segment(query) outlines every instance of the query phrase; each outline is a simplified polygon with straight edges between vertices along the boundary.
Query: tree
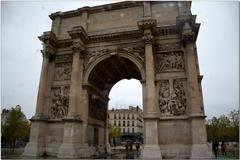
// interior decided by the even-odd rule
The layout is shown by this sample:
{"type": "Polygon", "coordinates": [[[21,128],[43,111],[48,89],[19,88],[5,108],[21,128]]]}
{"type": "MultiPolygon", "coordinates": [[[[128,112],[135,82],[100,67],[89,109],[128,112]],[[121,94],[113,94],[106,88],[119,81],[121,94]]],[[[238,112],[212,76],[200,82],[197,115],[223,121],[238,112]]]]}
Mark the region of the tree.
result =
{"type": "Polygon", "coordinates": [[[221,141],[238,141],[239,139],[239,111],[234,110],[228,115],[230,116],[221,115],[219,118],[215,117],[208,121],[207,128],[207,135],[208,141],[216,141],[214,140],[221,141]]]}
{"type": "Polygon", "coordinates": [[[2,130],[2,139],[5,139],[6,142],[10,144],[10,148],[14,151],[15,145],[17,140],[24,140],[28,139],[30,128],[30,124],[21,110],[21,107],[17,106],[15,108],[11,108],[9,116],[7,119],[7,122],[1,126],[2,130]]]}
{"type": "Polygon", "coordinates": [[[109,135],[109,139],[114,139],[112,138],[119,139],[121,136],[121,129],[119,127],[111,125],[111,124],[108,125],[109,135]]]}

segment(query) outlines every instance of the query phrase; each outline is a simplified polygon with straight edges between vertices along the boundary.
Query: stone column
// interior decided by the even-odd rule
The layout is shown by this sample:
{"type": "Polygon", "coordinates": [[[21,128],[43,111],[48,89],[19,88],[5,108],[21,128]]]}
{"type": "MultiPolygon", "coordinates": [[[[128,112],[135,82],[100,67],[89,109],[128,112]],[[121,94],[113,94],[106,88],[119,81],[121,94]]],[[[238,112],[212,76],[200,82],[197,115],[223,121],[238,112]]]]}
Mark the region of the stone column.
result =
{"type": "Polygon", "coordinates": [[[154,55],[153,50],[153,45],[152,47],[153,39],[152,31],[156,24],[156,20],[152,19],[149,17],[145,18],[138,22],[139,29],[143,31],[143,39],[145,43],[145,69],[146,75],[145,79],[146,79],[144,86],[144,105],[145,103],[144,110],[144,143],[145,141],[143,152],[143,158],[156,158],[160,159],[162,158],[159,143],[158,125],[159,113],[156,103],[157,102],[156,97],[155,75],[154,55]]]}
{"type": "Polygon", "coordinates": [[[46,79],[47,81],[48,69],[50,53],[48,51],[44,50],[40,51],[42,52],[43,57],[41,73],[39,87],[37,100],[37,104],[35,116],[38,117],[42,117],[44,116],[44,112],[45,96],[47,83],[46,79]]]}
{"type": "Polygon", "coordinates": [[[187,77],[187,83],[188,98],[191,109],[190,108],[190,113],[191,121],[190,119],[191,131],[192,141],[191,154],[191,158],[213,158],[212,156],[212,152],[211,148],[207,145],[207,138],[204,113],[201,106],[202,105],[200,92],[198,80],[198,72],[196,59],[195,46],[195,36],[193,31],[191,27],[188,22],[185,22],[184,27],[183,25],[182,37],[185,48],[186,65],[187,65],[186,69],[187,77]]]}
{"type": "Polygon", "coordinates": [[[54,47],[56,43],[57,40],[54,33],[52,32],[44,32],[44,34],[40,37],[39,38],[43,43],[43,51],[42,49],[43,58],[41,74],[40,80],[39,87],[37,102],[36,111],[35,115],[31,118],[32,123],[31,126],[30,134],[30,138],[29,142],[25,148],[23,154],[23,156],[42,156],[45,151],[46,144],[45,140],[45,136],[49,133],[45,132],[47,131],[47,122],[46,124],[47,118],[46,112],[48,109],[46,103],[47,98],[46,96],[47,88],[47,84],[49,80],[48,74],[49,66],[49,62],[51,58],[55,53],[56,52],[54,47]]]}
{"type": "Polygon", "coordinates": [[[81,90],[79,91],[80,87],[79,82],[81,85],[82,77],[80,73],[81,72],[83,72],[83,69],[81,64],[84,63],[82,61],[81,51],[84,49],[77,43],[79,42],[75,41],[72,47],[73,51],[73,57],[72,68],[71,79],[71,83],[69,97],[69,103],[68,118],[79,118],[79,116],[77,112],[77,105],[78,93],[79,92],[81,92],[81,90]]]}
{"type": "Polygon", "coordinates": [[[86,98],[85,93],[82,87],[83,75],[83,52],[85,48],[86,33],[83,28],[79,26],[80,27],[74,27],[72,31],[68,31],[73,41],[72,47],[73,57],[71,79],[69,98],[69,106],[68,113],[67,117],[63,119],[64,123],[64,129],[63,142],[59,149],[57,157],[61,158],[76,158],[85,157],[89,156],[88,146],[85,142],[86,136],[86,128],[87,130],[86,120],[84,116],[87,105],[85,104],[86,98]]]}

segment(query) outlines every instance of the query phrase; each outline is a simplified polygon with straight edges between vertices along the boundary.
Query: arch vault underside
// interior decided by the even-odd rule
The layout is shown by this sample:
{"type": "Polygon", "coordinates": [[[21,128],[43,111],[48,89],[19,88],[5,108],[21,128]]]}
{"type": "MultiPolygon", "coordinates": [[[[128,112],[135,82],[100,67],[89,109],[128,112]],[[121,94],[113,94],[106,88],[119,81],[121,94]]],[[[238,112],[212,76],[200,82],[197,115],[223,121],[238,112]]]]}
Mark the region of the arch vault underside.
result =
{"type": "Polygon", "coordinates": [[[32,123],[30,140],[24,151],[24,156],[40,156],[45,154],[62,158],[75,158],[88,157],[98,154],[108,152],[107,110],[110,90],[119,80],[135,78],[141,81],[143,88],[144,134],[144,147],[141,155],[145,158],[211,158],[212,154],[207,144],[206,137],[205,119],[201,86],[202,77],[199,72],[199,68],[195,43],[200,25],[195,22],[196,16],[192,15],[190,9],[191,2],[123,2],[101,6],[80,8],[74,11],[53,13],[49,16],[53,21],[51,31],[46,32],[38,38],[43,42],[43,60],[37,104],[36,113],[31,119],[32,123]]]}

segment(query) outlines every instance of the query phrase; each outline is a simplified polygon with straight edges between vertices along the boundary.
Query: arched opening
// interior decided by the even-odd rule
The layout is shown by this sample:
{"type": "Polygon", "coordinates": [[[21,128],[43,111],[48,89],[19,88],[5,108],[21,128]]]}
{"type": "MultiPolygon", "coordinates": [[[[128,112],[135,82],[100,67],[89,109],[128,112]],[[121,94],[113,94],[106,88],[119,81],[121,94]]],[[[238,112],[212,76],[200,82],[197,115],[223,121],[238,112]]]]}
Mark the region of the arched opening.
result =
{"type": "Polygon", "coordinates": [[[143,117],[142,102],[143,104],[142,97],[142,85],[139,80],[133,79],[128,80],[124,79],[116,83],[112,88],[109,94],[109,98],[108,115],[109,135],[109,142],[111,142],[112,146],[117,145],[125,144],[127,141],[131,141],[136,142],[136,141],[143,142],[143,117]]]}
{"type": "MultiPolygon", "coordinates": [[[[133,62],[135,61],[119,55],[113,55],[97,63],[91,70],[88,77],[88,84],[89,88],[88,92],[89,96],[88,101],[89,101],[88,105],[89,127],[92,132],[92,136],[88,137],[88,141],[93,145],[97,145],[106,144],[108,138],[106,129],[108,125],[107,122],[107,113],[109,106],[109,95],[111,90],[115,84],[124,79],[135,79],[135,83],[137,82],[141,85],[140,81],[143,79],[141,68],[133,62]]],[[[140,101],[142,101],[142,87],[141,90],[141,94],[140,101]]],[[[129,127],[131,131],[135,130],[129,127]]],[[[128,92],[126,88],[125,92],[128,92]]],[[[127,121],[125,125],[128,125],[127,121]]]]}
{"type": "Polygon", "coordinates": [[[130,80],[126,79],[121,80],[114,85],[110,91],[109,96],[109,109],[116,108],[128,108],[128,106],[139,106],[142,110],[142,85],[139,80],[131,78],[130,80]]]}

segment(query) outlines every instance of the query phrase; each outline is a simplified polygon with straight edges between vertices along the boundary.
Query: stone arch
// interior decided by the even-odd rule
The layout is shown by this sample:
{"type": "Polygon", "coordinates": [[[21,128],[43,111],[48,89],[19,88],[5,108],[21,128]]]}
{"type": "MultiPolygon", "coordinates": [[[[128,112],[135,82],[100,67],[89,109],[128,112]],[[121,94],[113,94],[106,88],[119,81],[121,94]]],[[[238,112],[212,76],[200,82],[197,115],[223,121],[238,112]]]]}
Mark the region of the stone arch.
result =
{"type": "Polygon", "coordinates": [[[87,64],[86,70],[84,74],[83,82],[84,84],[88,84],[88,79],[90,74],[95,67],[101,62],[113,56],[117,56],[125,58],[129,60],[134,63],[137,67],[141,75],[141,81],[144,81],[145,79],[145,71],[143,59],[142,61],[140,58],[141,57],[137,57],[130,53],[122,52],[117,53],[111,52],[112,53],[105,54],[98,56],[88,65],[87,64]]]}

